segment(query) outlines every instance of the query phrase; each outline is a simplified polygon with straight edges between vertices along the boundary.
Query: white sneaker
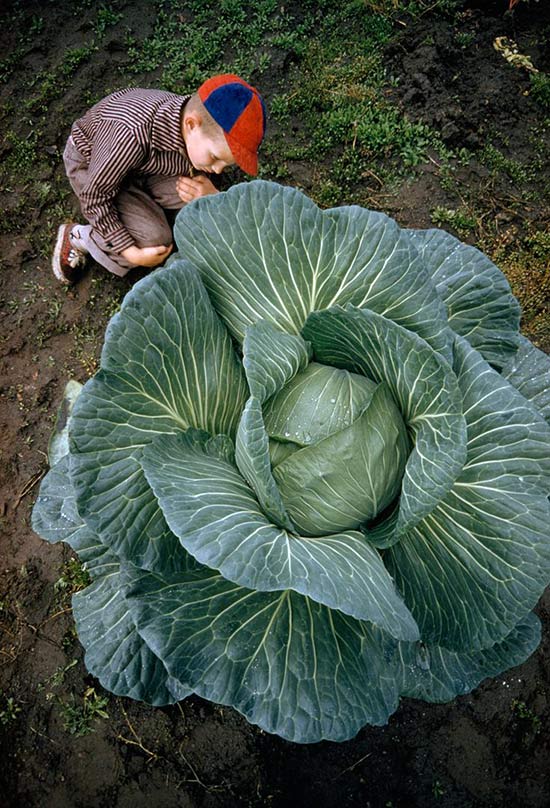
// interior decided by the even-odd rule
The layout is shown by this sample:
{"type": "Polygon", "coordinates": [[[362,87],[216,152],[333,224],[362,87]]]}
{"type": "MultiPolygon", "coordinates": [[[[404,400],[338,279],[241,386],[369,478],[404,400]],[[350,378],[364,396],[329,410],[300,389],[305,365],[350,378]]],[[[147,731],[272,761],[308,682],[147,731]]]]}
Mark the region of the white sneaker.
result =
{"type": "Polygon", "coordinates": [[[52,259],[52,267],[54,275],[59,281],[65,285],[70,285],[75,282],[86,265],[87,261],[87,252],[75,246],[71,238],[71,231],[75,227],[75,223],[67,223],[59,227],[58,231],[52,259]]]}

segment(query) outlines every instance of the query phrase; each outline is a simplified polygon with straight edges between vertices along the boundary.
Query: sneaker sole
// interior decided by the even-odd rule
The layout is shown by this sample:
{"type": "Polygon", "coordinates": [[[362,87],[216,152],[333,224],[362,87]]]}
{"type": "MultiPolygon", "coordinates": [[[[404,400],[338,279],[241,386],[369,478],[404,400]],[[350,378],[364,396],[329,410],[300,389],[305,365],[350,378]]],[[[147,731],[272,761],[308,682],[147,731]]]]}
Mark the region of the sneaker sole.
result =
{"type": "Polygon", "coordinates": [[[65,276],[61,269],[61,265],[60,261],[65,232],[67,225],[63,224],[58,229],[57,237],[52,258],[52,268],[54,276],[64,285],[71,285],[71,281],[65,276]]]}

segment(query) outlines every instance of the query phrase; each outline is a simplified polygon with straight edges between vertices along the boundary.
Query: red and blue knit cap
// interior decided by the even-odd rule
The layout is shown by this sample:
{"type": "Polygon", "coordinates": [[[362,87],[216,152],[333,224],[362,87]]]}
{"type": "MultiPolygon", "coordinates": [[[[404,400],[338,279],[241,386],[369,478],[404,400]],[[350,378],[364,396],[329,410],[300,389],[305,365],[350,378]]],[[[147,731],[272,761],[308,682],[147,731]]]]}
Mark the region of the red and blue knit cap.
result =
{"type": "Polygon", "coordinates": [[[257,151],[265,135],[266,115],[264,102],[256,89],[234,74],[220,74],[205,81],[198,89],[198,94],[207,111],[222,129],[236,164],[248,174],[256,175],[258,171],[258,158],[257,151]]]}

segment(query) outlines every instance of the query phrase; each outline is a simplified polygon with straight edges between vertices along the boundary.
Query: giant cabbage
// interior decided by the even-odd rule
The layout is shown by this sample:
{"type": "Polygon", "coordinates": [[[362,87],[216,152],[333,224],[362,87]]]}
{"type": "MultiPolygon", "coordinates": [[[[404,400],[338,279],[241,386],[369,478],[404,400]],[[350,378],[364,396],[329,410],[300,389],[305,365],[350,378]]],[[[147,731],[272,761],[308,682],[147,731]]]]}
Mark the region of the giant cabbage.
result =
{"type": "Polygon", "coordinates": [[[232,707],[265,730],[297,742],[350,739],[365,724],[383,725],[404,695],[435,702],[450,700],[527,658],[539,643],[540,625],[532,611],[550,577],[550,428],[549,359],[519,334],[519,308],[503,275],[482,253],[440,230],[407,231],[383,214],[352,206],[323,211],[296,189],[258,180],[192,203],[178,215],[174,231],[179,251],[169,264],[135,284],[107,329],[99,372],[84,386],[70,418],[69,449],[44,478],[33,516],[34,529],[48,541],[65,541],[78,553],[93,581],[73,598],[73,610],[88,669],[109,691],[156,705],[169,704],[193,694],[232,707]]]}

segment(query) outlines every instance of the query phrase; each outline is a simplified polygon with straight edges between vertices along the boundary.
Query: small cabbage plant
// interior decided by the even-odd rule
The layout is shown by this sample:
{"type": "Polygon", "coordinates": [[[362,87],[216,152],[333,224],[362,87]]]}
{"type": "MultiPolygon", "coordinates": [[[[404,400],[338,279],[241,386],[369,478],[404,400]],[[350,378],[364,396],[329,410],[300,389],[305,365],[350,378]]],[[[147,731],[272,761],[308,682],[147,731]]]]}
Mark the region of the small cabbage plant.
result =
{"type": "Polygon", "coordinates": [[[167,265],[135,284],[107,328],[99,372],[83,386],[69,420],[69,444],[43,481],[33,515],[35,530],[48,541],[65,541],[78,553],[93,582],[73,597],[73,610],[88,669],[109,691],[162,706],[194,694],[234,708],[263,729],[296,742],[349,739],[365,724],[383,725],[404,696],[440,703],[470,691],[484,679],[525,661],[539,643],[540,625],[532,611],[550,577],[550,392],[550,361],[519,333],[519,308],[503,275],[482,253],[440,230],[406,231],[385,215],[354,206],[322,210],[296,189],[257,180],[193,202],[179,213],[174,231],[179,251],[167,265]]]}

